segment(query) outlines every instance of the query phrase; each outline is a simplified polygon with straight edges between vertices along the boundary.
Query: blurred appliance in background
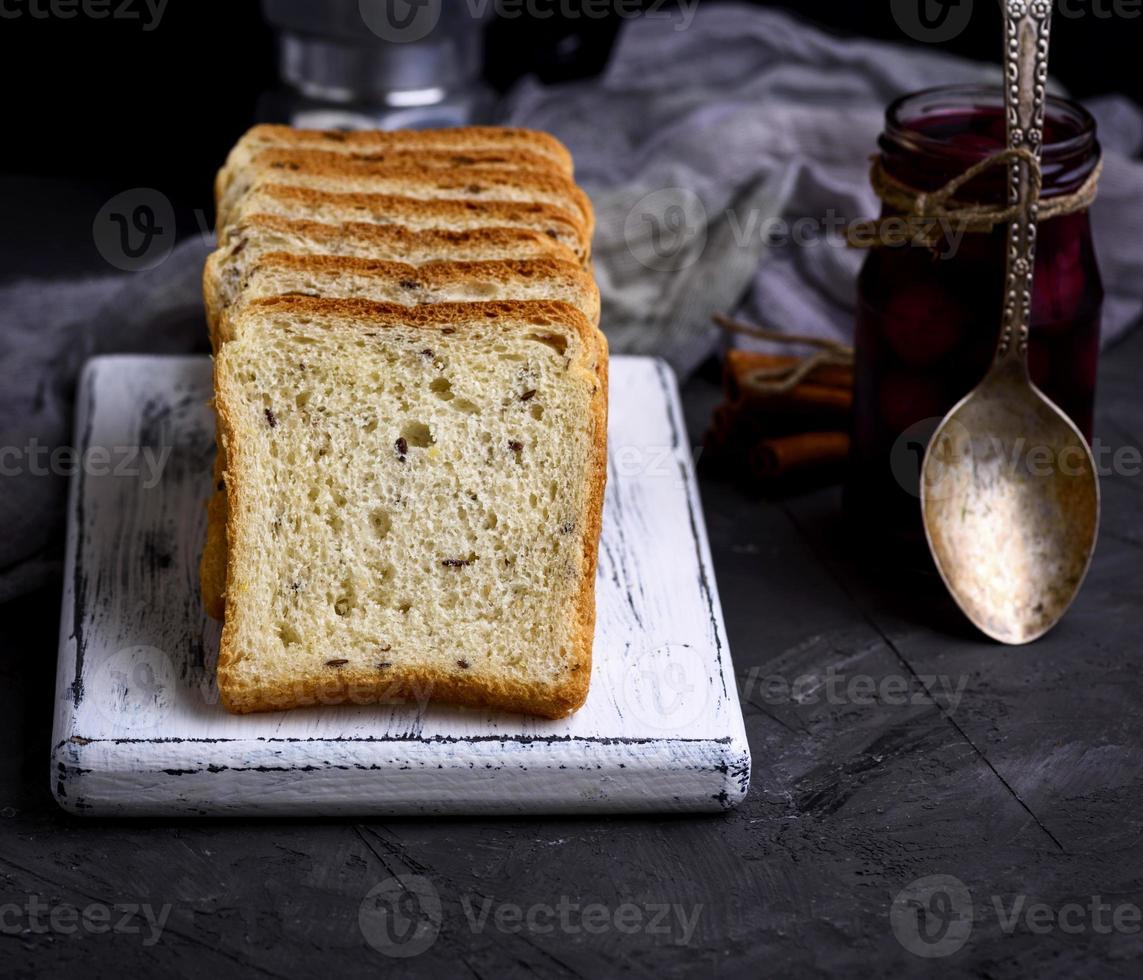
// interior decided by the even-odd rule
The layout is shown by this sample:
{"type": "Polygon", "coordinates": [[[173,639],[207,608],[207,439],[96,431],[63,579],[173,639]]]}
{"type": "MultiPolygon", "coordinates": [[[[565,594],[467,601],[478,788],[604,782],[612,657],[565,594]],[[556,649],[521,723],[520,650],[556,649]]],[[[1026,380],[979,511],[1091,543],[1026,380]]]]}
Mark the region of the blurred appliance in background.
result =
{"type": "Polygon", "coordinates": [[[494,10],[493,3],[477,4],[454,0],[263,0],[263,14],[276,34],[281,88],[262,97],[258,113],[263,121],[280,122],[306,128],[423,128],[457,126],[491,121],[495,98],[482,80],[484,29],[494,10]]]}

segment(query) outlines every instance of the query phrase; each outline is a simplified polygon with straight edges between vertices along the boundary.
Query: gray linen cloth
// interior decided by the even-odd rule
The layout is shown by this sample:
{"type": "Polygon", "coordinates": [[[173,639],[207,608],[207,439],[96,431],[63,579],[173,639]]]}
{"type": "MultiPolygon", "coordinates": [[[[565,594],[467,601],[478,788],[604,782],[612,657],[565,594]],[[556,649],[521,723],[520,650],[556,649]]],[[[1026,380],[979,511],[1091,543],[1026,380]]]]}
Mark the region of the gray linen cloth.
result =
{"type": "Polygon", "coordinates": [[[0,523],[0,603],[42,586],[58,568],[61,558],[69,463],[60,456],[54,466],[49,452],[70,442],[74,389],[82,363],[95,354],[133,352],[178,353],[207,349],[201,294],[202,267],[212,243],[197,235],[178,245],[161,265],[144,272],[94,277],[77,281],[23,280],[0,288],[0,347],[5,383],[0,389],[0,523]]]}
{"type": "MultiPolygon", "coordinates": [[[[900,94],[936,84],[998,81],[998,70],[925,50],[834,38],[782,14],[734,5],[703,5],[686,31],[670,21],[637,18],[625,25],[606,73],[598,80],[546,88],[526,81],[508,102],[512,122],[552,130],[573,148],[580,180],[590,189],[597,207],[596,269],[604,299],[604,324],[615,352],[660,353],[686,374],[715,347],[708,316],[744,304],[749,315],[772,327],[845,339],[851,332],[854,276],[863,256],[827,242],[823,222],[831,214],[854,219],[876,213],[865,175],[886,102],[900,94]],[[810,219],[799,244],[773,244],[767,218],[810,219]]],[[[66,477],[44,465],[43,451],[69,443],[75,380],[84,359],[99,353],[205,350],[199,278],[211,241],[197,235],[181,244],[155,269],[75,281],[27,280],[0,287],[0,341],[6,383],[0,390],[0,527],[0,603],[41,586],[58,567],[62,549],[66,477]]],[[[1121,98],[1094,103],[1107,156],[1100,199],[1094,210],[1097,244],[1109,292],[1104,337],[1115,336],[1143,312],[1143,256],[1134,246],[1143,239],[1143,166],[1128,159],[1143,145],[1143,115],[1121,98]]]]}

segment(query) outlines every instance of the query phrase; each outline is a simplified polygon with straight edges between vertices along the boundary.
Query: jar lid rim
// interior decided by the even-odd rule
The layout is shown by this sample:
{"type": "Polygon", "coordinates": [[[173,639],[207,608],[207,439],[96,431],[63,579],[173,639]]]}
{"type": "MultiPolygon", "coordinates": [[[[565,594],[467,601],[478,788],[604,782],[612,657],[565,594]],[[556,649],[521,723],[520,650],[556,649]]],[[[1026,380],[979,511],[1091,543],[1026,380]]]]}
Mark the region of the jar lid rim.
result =
{"type": "MultiPolygon", "coordinates": [[[[907,134],[910,143],[936,150],[951,150],[954,145],[947,138],[930,136],[909,123],[924,113],[915,111],[910,118],[905,118],[903,110],[912,105],[922,108],[927,100],[941,99],[946,108],[981,106],[1003,108],[1003,91],[998,87],[970,84],[933,87],[905,94],[897,98],[886,107],[885,116],[887,129],[907,134]]],[[[1070,98],[1050,93],[1047,98],[1047,113],[1070,119],[1075,131],[1065,139],[1051,141],[1044,144],[1044,154],[1053,156],[1064,155],[1088,148],[1095,140],[1096,120],[1085,107],[1070,98]]]]}

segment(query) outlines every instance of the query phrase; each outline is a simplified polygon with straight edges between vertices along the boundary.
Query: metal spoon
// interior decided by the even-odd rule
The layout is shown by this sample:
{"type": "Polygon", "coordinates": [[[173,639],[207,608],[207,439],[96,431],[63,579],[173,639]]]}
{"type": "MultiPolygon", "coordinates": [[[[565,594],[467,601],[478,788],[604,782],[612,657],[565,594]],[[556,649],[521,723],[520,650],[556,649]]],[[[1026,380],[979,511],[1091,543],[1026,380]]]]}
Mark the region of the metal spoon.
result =
{"type": "MultiPolygon", "coordinates": [[[[1030,381],[1026,358],[1031,305],[1038,198],[1028,162],[1017,158],[1010,163],[1009,202],[1023,205],[1008,228],[1005,296],[1002,325],[993,363],[984,380],[946,415],[931,440],[921,468],[920,494],[924,527],[937,568],[957,604],[981,631],[1002,642],[1015,644],[1033,641],[1054,626],[1074,600],[1089,566],[1096,540],[1100,507],[1098,479],[1092,452],[1075,424],[1030,381]]],[[[1010,0],[1005,7],[1005,97],[1008,148],[1027,148],[1039,163],[1042,142],[1051,3],[1010,0]]]]}

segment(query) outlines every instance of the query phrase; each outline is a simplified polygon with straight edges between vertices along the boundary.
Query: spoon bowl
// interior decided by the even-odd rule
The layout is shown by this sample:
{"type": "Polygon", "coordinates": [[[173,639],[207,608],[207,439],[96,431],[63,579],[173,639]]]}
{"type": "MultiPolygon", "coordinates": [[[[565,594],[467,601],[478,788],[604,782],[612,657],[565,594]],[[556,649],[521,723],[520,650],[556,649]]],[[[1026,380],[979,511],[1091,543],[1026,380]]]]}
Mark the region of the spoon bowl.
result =
{"type": "Polygon", "coordinates": [[[1100,509],[1099,486],[1092,452],[1075,424],[1030,382],[1020,362],[1008,361],[991,371],[984,382],[952,409],[934,434],[922,468],[920,489],[926,536],[939,573],[961,610],[988,636],[1008,644],[1028,643],[1046,633],[1062,616],[1079,591],[1094,552],[1100,509]]]}

